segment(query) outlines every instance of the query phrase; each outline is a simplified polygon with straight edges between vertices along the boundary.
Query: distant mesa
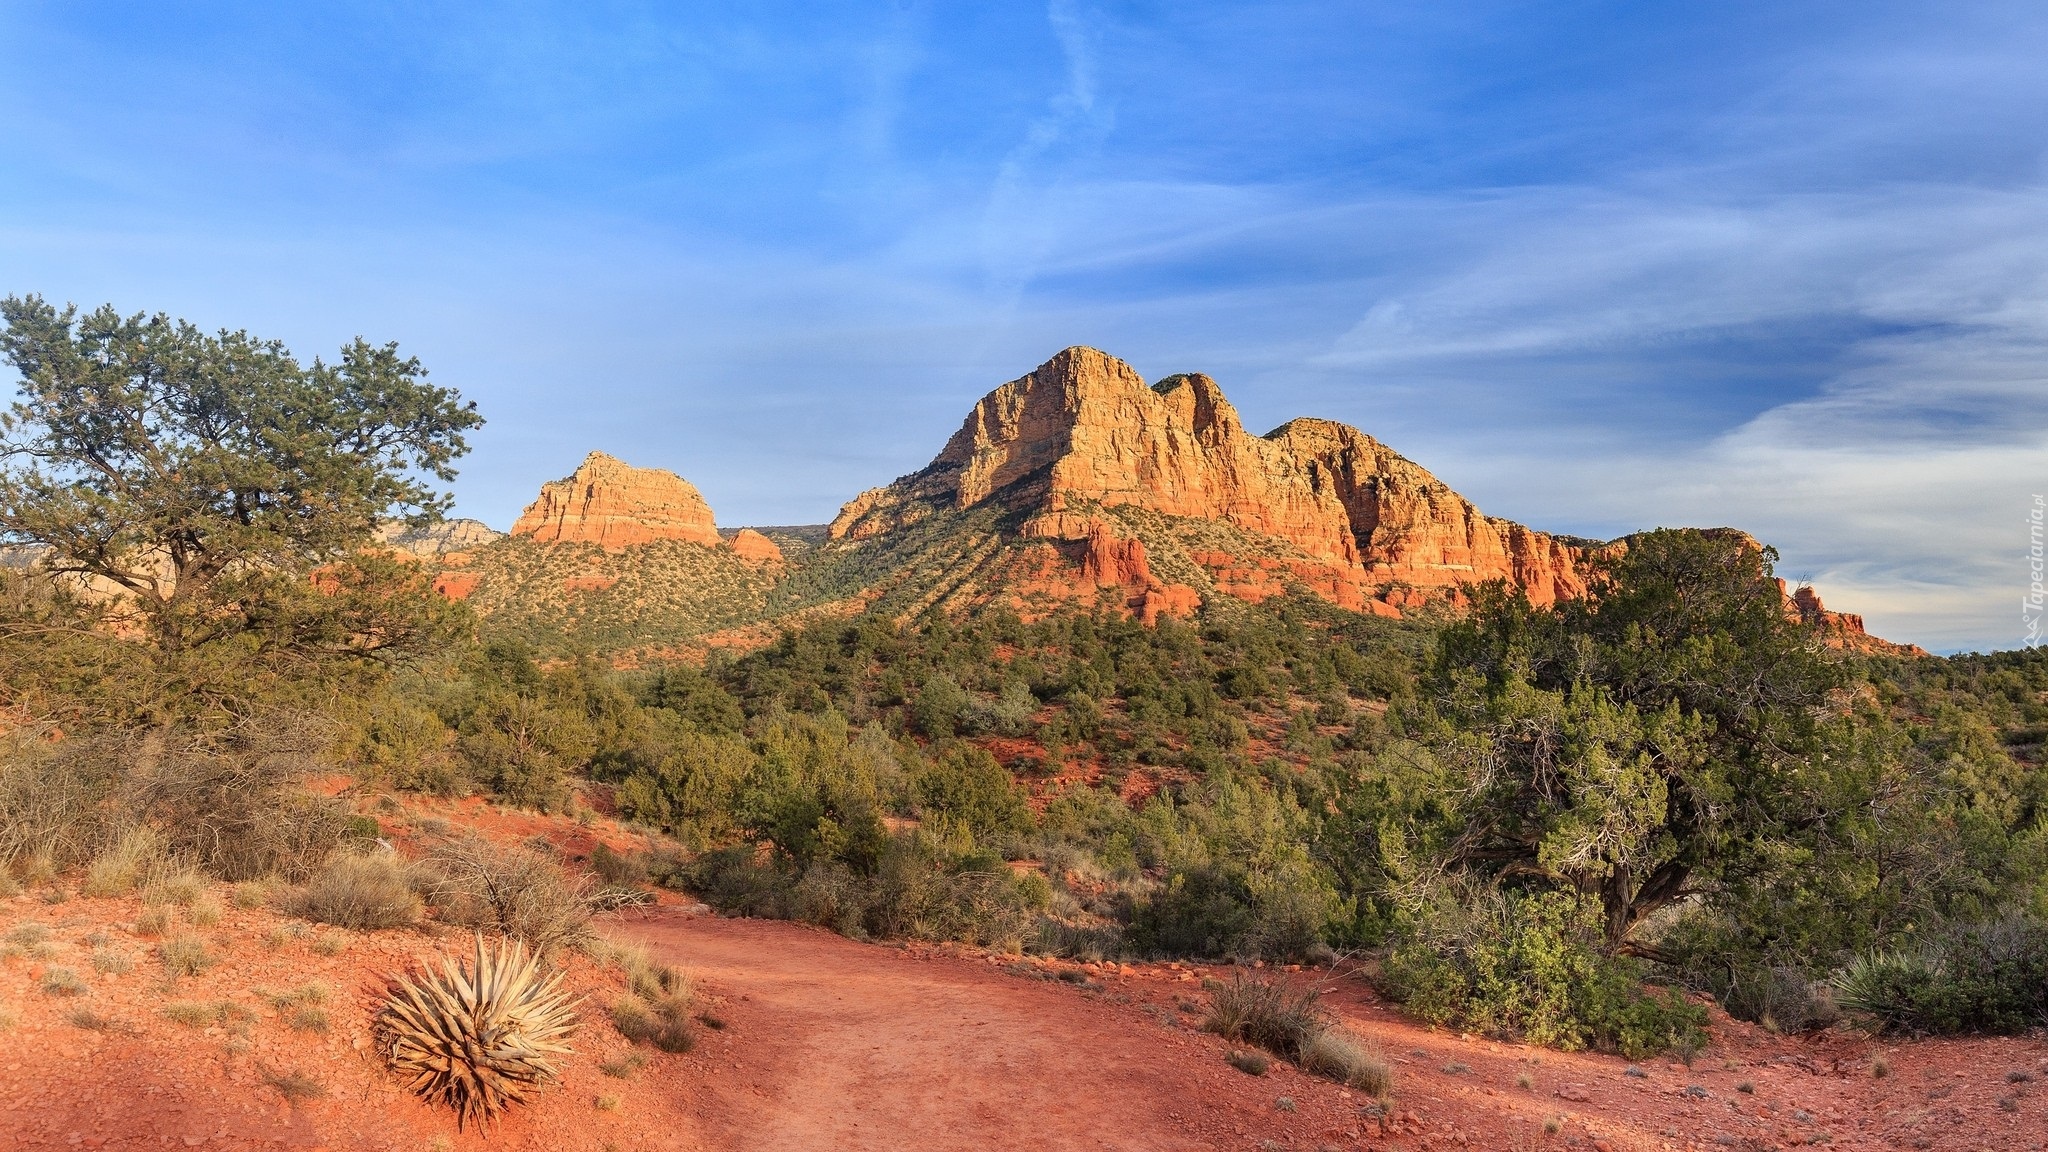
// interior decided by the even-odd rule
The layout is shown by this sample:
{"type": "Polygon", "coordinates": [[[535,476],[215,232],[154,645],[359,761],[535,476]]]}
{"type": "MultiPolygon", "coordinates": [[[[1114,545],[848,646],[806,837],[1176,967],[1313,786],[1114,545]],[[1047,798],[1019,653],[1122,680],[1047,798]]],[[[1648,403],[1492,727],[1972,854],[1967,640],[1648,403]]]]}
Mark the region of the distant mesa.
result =
{"type": "Polygon", "coordinates": [[[734,552],[742,559],[759,564],[778,564],[784,562],[784,555],[780,547],[770,538],[751,528],[742,528],[728,541],[734,552]]]}
{"type": "MultiPolygon", "coordinates": [[[[1074,347],[983,397],[928,467],[849,502],[830,528],[834,540],[858,541],[898,532],[941,509],[994,504],[1025,514],[1024,535],[1084,542],[1098,572],[1105,554],[1103,509],[1132,508],[1180,518],[1217,521],[1282,543],[1294,554],[1269,564],[1247,566],[1225,551],[1193,554],[1225,593],[1260,600],[1292,582],[1355,610],[1404,605],[1496,577],[1519,584],[1538,605],[1583,593],[1586,546],[1486,515],[1426,471],[1355,428],[1326,420],[1297,419],[1262,437],[1250,435],[1214,380],[1203,374],[1175,375],[1149,386],[1130,365],[1093,348],[1074,347]]],[[[1162,588],[1177,608],[1187,595],[1162,588]]]]}
{"type": "Polygon", "coordinates": [[[603,452],[592,451],[571,476],[543,484],[539,495],[512,526],[511,534],[544,543],[590,543],[613,551],[659,540],[681,540],[715,547],[722,542],[709,506],[694,486],[668,470],[635,468],[603,452]]]}
{"type": "Polygon", "coordinates": [[[378,526],[376,536],[381,542],[397,550],[423,558],[440,558],[452,554],[465,553],[502,539],[505,535],[474,519],[455,518],[416,528],[399,521],[387,522],[378,526]]]}
{"type": "MultiPolygon", "coordinates": [[[[384,532],[387,543],[430,560],[444,594],[572,632],[589,597],[615,601],[615,643],[655,647],[713,634],[772,636],[775,622],[872,608],[903,618],[1001,603],[1032,619],[1065,606],[1113,606],[1146,622],[1189,615],[1218,596],[1252,602],[1303,592],[1355,611],[1387,617],[1462,606],[1472,585],[1506,580],[1539,606],[1583,596],[1595,561],[1629,545],[1550,534],[1483,512],[1425,469],[1355,427],[1323,419],[1297,418],[1262,436],[1249,434],[1214,379],[1198,373],[1172,375],[1150,385],[1129,365],[1094,348],[1073,347],[984,395],[927,467],[847,502],[831,525],[718,530],[710,505],[683,477],[592,451],[570,477],[545,483],[510,532],[537,545],[597,545],[607,555],[493,546],[502,537],[473,520],[384,532]],[[668,541],[699,545],[711,552],[663,547],[668,541]]],[[[1785,592],[1786,613],[1816,625],[1831,644],[1866,650],[1896,650],[1865,633],[1860,618],[1825,610],[1810,588],[1785,592]]]]}

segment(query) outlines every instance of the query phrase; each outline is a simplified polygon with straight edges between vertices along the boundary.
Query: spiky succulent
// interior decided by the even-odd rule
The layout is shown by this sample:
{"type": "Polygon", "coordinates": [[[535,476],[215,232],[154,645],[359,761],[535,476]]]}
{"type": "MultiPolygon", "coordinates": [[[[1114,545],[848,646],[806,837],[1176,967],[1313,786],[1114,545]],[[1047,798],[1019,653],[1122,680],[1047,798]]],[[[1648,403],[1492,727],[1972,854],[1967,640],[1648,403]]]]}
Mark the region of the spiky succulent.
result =
{"type": "Polygon", "coordinates": [[[458,1125],[487,1121],[557,1074],[557,1058],[572,1051],[565,1041],[578,1025],[569,994],[561,989],[562,973],[545,969],[518,941],[488,941],[477,936],[474,966],[446,958],[440,968],[394,978],[377,1024],[381,1046],[393,1068],[408,1079],[408,1088],[429,1101],[445,1103],[457,1113],[458,1125]]]}

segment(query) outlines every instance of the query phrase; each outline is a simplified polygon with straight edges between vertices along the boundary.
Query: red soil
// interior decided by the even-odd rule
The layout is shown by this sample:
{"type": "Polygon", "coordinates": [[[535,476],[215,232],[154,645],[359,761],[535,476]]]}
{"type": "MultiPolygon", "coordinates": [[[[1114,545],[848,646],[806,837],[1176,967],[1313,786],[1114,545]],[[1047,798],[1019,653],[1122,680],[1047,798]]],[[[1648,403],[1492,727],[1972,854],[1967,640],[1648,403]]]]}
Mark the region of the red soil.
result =
{"type": "MultiPolygon", "coordinates": [[[[45,901],[27,893],[0,903],[0,940],[12,940],[0,978],[0,1149],[70,1148],[589,1149],[1271,1149],[1766,1149],[1825,1143],[1839,1149],[2039,1149],[2048,1138],[2048,1042],[2041,1037],[1878,1044],[1846,1033],[1783,1039],[1715,1014],[1712,1045],[1688,1067],[1666,1060],[1647,1061],[1631,1075],[1627,1061],[1451,1035],[1413,1023],[1376,999],[1362,980],[1320,969],[1286,974],[1318,985],[1346,1024],[1386,1053],[1398,1077],[1389,1109],[1278,1062],[1260,1079],[1226,1065],[1227,1044],[1198,1030],[1210,968],[1169,965],[1073,965],[943,947],[863,944],[794,924],[692,917],[672,905],[604,922],[608,936],[639,942],[694,975],[700,1007],[727,1026],[700,1029],[693,1053],[649,1058],[629,1079],[606,1077],[597,1065],[629,1047],[604,1018],[620,978],[577,955],[565,959],[587,1019],[560,1083],[486,1133],[457,1133],[451,1115],[406,1095],[378,1060],[368,1032],[384,975],[467,944],[467,933],[441,928],[354,934],[228,906],[218,926],[194,928],[220,962],[196,976],[169,978],[150,938],[135,934],[136,899],[45,901]],[[294,1031],[262,995],[315,982],[331,988],[326,1031],[294,1031]],[[186,1027],[163,1016],[163,1005],[175,1001],[234,1002],[254,1013],[245,1025],[186,1027]],[[266,1071],[304,1073],[324,1086],[324,1096],[292,1105],[262,1079],[266,1071]],[[88,986],[77,998],[48,995],[39,986],[50,965],[70,967],[88,986]],[[135,961],[128,973],[94,971],[88,935],[135,961]],[[80,1007],[111,1020],[111,1028],[90,1030],[68,1019],[80,1007]],[[9,934],[28,921],[49,926],[41,944],[9,934]],[[312,946],[325,937],[346,945],[332,956],[312,946]]],[[[603,818],[580,823],[457,801],[414,807],[504,840],[545,834],[573,858],[601,838],[623,847],[634,839],[603,818]]],[[[404,847],[406,824],[387,820],[386,831],[404,847]]]]}

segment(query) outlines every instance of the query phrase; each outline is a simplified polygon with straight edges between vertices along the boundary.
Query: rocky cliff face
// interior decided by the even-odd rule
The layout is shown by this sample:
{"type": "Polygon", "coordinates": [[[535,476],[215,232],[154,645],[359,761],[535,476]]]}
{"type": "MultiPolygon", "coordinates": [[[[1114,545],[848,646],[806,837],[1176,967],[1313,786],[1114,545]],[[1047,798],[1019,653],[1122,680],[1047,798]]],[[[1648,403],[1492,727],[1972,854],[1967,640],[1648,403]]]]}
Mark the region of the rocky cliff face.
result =
{"type": "MultiPolygon", "coordinates": [[[[1421,468],[1354,428],[1323,420],[1297,420],[1262,438],[1248,434],[1216,383],[1204,374],[1177,375],[1149,387],[1128,364],[1090,348],[1069,348],[1024,377],[1004,384],[983,398],[932,464],[886,488],[871,490],[847,505],[831,527],[832,539],[856,541],[900,530],[943,508],[967,508],[991,501],[1026,515],[1023,536],[1086,542],[1085,563],[1102,566],[1105,509],[1132,508],[1176,518],[1216,521],[1283,545],[1286,555],[1264,566],[1341,604],[1416,603],[1466,584],[1501,578],[1520,584],[1538,604],[1583,592],[1581,546],[1482,513],[1421,468]]],[[[1227,595],[1254,590],[1236,575],[1238,557],[1211,551],[1192,556],[1227,595]]]]}
{"type": "Polygon", "coordinates": [[[721,543],[711,509],[694,486],[667,470],[635,468],[603,452],[591,452],[571,476],[544,484],[537,499],[527,507],[513,526],[510,533],[543,542],[584,542],[615,550],[659,540],[681,540],[715,547],[721,543]]]}

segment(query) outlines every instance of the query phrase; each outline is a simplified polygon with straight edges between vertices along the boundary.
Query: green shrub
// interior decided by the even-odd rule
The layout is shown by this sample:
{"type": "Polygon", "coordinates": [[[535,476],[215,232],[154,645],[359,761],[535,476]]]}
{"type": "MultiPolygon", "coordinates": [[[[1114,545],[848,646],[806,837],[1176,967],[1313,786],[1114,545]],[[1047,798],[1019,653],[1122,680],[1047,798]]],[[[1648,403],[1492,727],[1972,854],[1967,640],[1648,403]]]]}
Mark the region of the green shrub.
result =
{"type": "Polygon", "coordinates": [[[1644,988],[1645,968],[1638,960],[1603,954],[1597,910],[1568,892],[1504,893],[1485,891],[1456,904],[1440,902],[1424,916],[1414,935],[1393,950],[1382,972],[1387,991],[1416,1014],[1441,1025],[1573,1050],[1590,1046],[1636,1058],[1672,1047],[1697,1044],[1706,1019],[1706,1012],[1673,989],[1660,994],[1644,988]]]}
{"type": "Polygon", "coordinates": [[[1875,1031],[1914,1034],[1988,1033],[2009,1034],[2048,1024],[2048,925],[2028,920],[2011,919],[1957,928],[1910,951],[1869,954],[1859,958],[1833,977],[1832,986],[1836,1003],[1875,1031]]]}

